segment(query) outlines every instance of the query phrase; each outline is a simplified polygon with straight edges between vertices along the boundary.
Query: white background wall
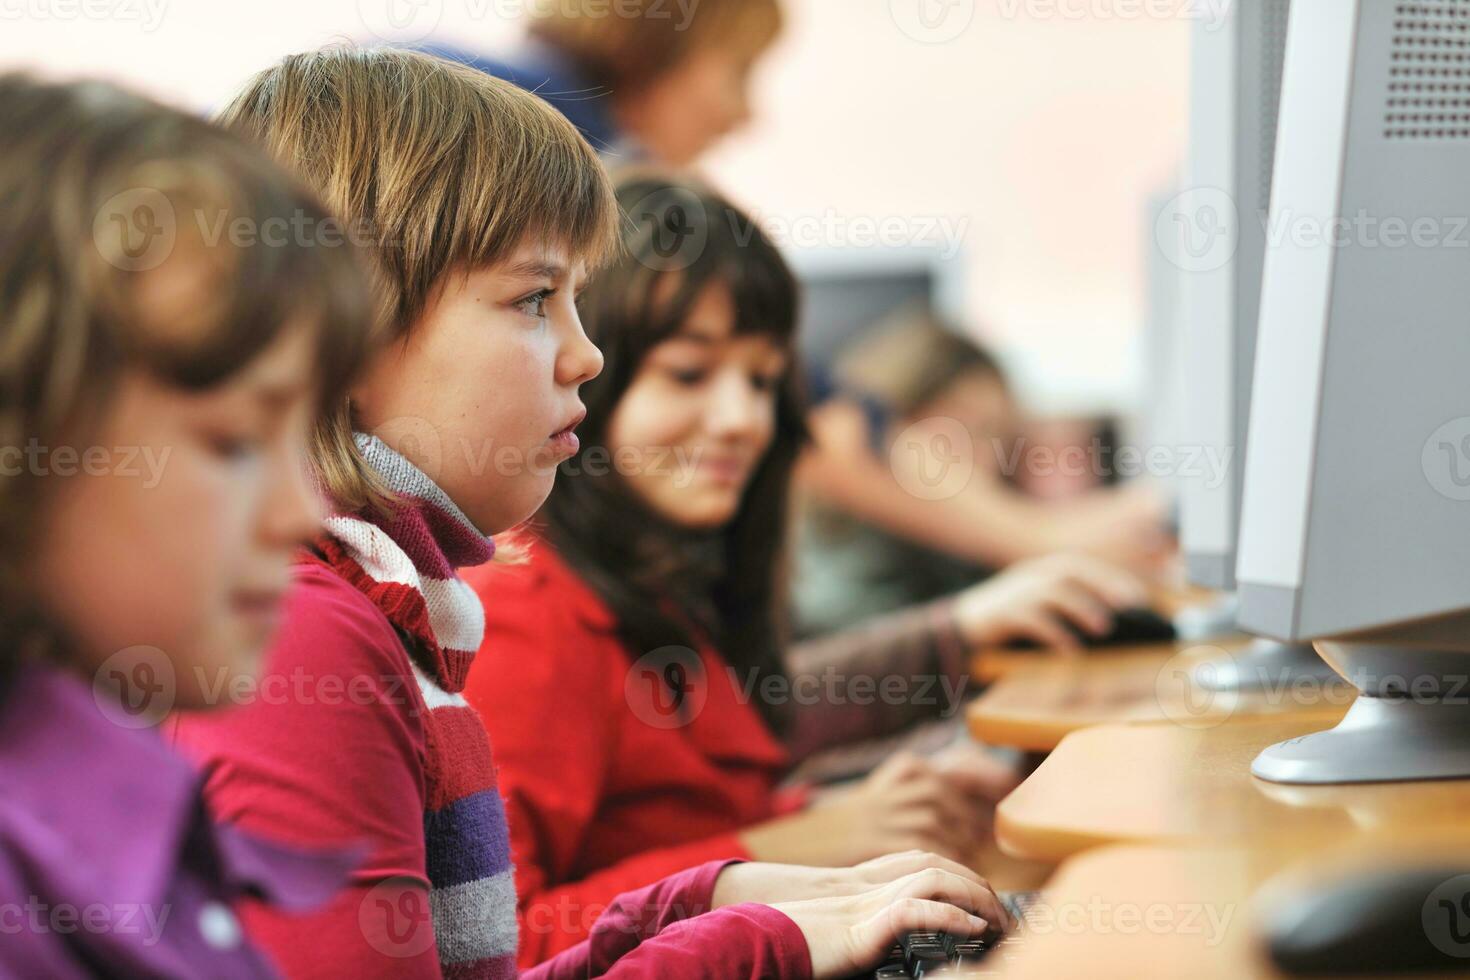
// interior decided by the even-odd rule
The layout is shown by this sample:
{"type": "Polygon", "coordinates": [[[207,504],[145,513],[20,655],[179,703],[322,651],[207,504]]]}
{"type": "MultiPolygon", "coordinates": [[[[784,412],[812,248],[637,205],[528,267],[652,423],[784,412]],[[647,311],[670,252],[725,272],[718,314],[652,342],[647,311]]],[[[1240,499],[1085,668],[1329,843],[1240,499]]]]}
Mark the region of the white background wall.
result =
{"type": "MultiPolygon", "coordinates": [[[[787,0],[792,25],[758,77],[757,124],[719,148],[708,163],[711,174],[739,200],[759,211],[773,230],[828,246],[862,246],[865,219],[893,236],[939,244],[958,234],[966,307],[975,329],[1009,356],[1033,402],[1043,408],[1131,406],[1140,398],[1138,371],[1146,252],[1154,245],[1146,217],[1146,197],[1171,180],[1181,158],[1186,127],[1188,39],[1191,21],[1225,0],[787,0]],[[932,31],[914,16],[921,2],[931,16],[932,31]]],[[[249,74],[286,52],[386,31],[381,0],[0,0],[0,66],[107,76],[199,110],[219,104],[249,74]]],[[[520,0],[398,0],[420,4],[411,33],[437,19],[437,35],[492,49],[515,43],[520,0]]]]}

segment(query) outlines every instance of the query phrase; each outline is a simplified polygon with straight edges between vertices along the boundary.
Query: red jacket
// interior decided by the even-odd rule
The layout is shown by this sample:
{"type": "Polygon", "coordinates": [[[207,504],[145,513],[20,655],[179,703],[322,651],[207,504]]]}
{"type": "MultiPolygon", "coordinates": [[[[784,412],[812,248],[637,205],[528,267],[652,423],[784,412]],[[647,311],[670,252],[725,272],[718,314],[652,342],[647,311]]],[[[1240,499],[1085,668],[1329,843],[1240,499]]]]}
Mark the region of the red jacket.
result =
{"type": "MultiPolygon", "coordinates": [[[[428,710],[402,642],[383,613],[354,586],[317,563],[299,565],[282,626],[259,684],[224,697],[244,702],[219,711],[175,717],[170,727],[179,746],[206,766],[206,793],[217,816],[270,838],[317,847],[355,842],[368,845],[369,854],[345,890],[322,911],[300,918],[254,904],[245,909],[248,932],[291,978],[351,977],[355,980],[432,980],[442,975],[433,935],[412,927],[416,913],[427,915],[429,880],[426,866],[424,800],[429,745],[428,710]],[[395,924],[406,929],[407,941],[392,934],[395,924]]],[[[707,913],[720,864],[680,863],[688,872],[615,897],[586,943],[521,976],[523,980],[680,977],[734,980],[810,977],[810,957],[801,932],[790,919],[766,905],[737,905],[707,913]]],[[[445,747],[462,780],[484,778],[473,771],[494,761],[445,747]]],[[[504,905],[489,901],[477,911],[484,922],[513,915],[507,894],[504,905]]],[[[543,745],[560,754],[555,722],[538,729],[543,745]]],[[[447,977],[465,976],[450,965],[447,977]]]]}
{"type": "Polygon", "coordinates": [[[521,965],[536,964],[586,938],[599,911],[615,896],[706,861],[749,857],[735,833],[790,808],[777,799],[776,787],[787,768],[787,755],[719,654],[707,648],[697,652],[705,669],[686,688],[687,719],[660,711],[668,705],[652,684],[660,665],[648,671],[617,637],[613,613],[543,541],[535,541],[528,566],[487,565],[463,573],[486,605],[486,633],[464,692],[489,729],[507,809],[521,917],[521,965]]]}

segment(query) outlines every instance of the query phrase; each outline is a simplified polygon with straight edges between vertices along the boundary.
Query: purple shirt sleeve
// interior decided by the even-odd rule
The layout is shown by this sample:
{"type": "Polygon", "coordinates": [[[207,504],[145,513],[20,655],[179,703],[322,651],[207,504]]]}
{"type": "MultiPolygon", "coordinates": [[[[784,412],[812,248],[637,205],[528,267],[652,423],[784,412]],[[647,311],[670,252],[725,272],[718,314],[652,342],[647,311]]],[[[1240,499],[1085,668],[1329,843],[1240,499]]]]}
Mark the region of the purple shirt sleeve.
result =
{"type": "Polygon", "coordinates": [[[566,980],[605,977],[621,980],[675,976],[697,980],[809,980],[810,955],[800,930],[786,915],[766,905],[746,904],[710,911],[716,878],[731,861],[707,863],[616,898],[595,924],[588,940],[522,975],[522,980],[566,980]]]}

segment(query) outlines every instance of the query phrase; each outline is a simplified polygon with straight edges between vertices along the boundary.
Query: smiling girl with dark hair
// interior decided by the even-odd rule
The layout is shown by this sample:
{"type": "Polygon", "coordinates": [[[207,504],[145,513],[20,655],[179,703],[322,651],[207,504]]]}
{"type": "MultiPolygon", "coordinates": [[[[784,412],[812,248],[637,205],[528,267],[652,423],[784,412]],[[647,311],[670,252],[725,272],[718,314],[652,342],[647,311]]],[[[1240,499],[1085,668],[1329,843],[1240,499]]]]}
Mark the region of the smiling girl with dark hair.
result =
{"type": "Polygon", "coordinates": [[[1053,612],[1103,630],[1110,606],[1137,600],[1124,583],[1084,561],[1024,568],[951,598],[886,617],[855,631],[788,649],[784,621],[784,555],[792,469],[804,437],[794,340],[799,290],[777,250],[750,217],[698,183],[635,173],[617,188],[625,218],[622,254],[591,283],[579,305],[588,335],[604,353],[604,372],[583,386],[586,448],[570,462],[540,515],[541,540],[530,543],[530,567],[476,569],[465,578],[486,601],[486,637],[466,690],[496,744],[518,870],[522,963],[541,960],[585,936],[596,909],[617,893],[698,862],[733,857],[837,867],[914,847],[965,860],[975,852],[993,800],[1014,784],[1013,772],[978,751],[960,751],[944,762],[897,755],[856,788],[813,806],[805,790],[777,793],[792,764],[828,746],[892,733],[960,707],[968,649],[1020,636],[1048,644],[1059,631],[1053,612]],[[896,677],[909,688],[903,696],[877,696],[896,677]]]}

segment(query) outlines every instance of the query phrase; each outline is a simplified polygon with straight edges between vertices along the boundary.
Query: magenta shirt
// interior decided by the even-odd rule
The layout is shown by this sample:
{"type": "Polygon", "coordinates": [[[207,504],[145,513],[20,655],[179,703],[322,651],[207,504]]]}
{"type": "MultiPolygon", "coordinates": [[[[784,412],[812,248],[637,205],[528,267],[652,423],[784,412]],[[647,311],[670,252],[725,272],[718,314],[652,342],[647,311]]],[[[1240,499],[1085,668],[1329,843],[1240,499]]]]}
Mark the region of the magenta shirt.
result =
{"type": "Polygon", "coordinates": [[[211,821],[202,799],[202,776],[167,748],[154,730],[135,730],[109,721],[85,681],[51,667],[29,666],[16,673],[0,692],[0,976],[253,978],[277,976],[271,964],[246,941],[233,909],[234,900],[248,894],[293,911],[325,903],[342,885],[356,855],[311,853],[270,843],[211,821]]]}

